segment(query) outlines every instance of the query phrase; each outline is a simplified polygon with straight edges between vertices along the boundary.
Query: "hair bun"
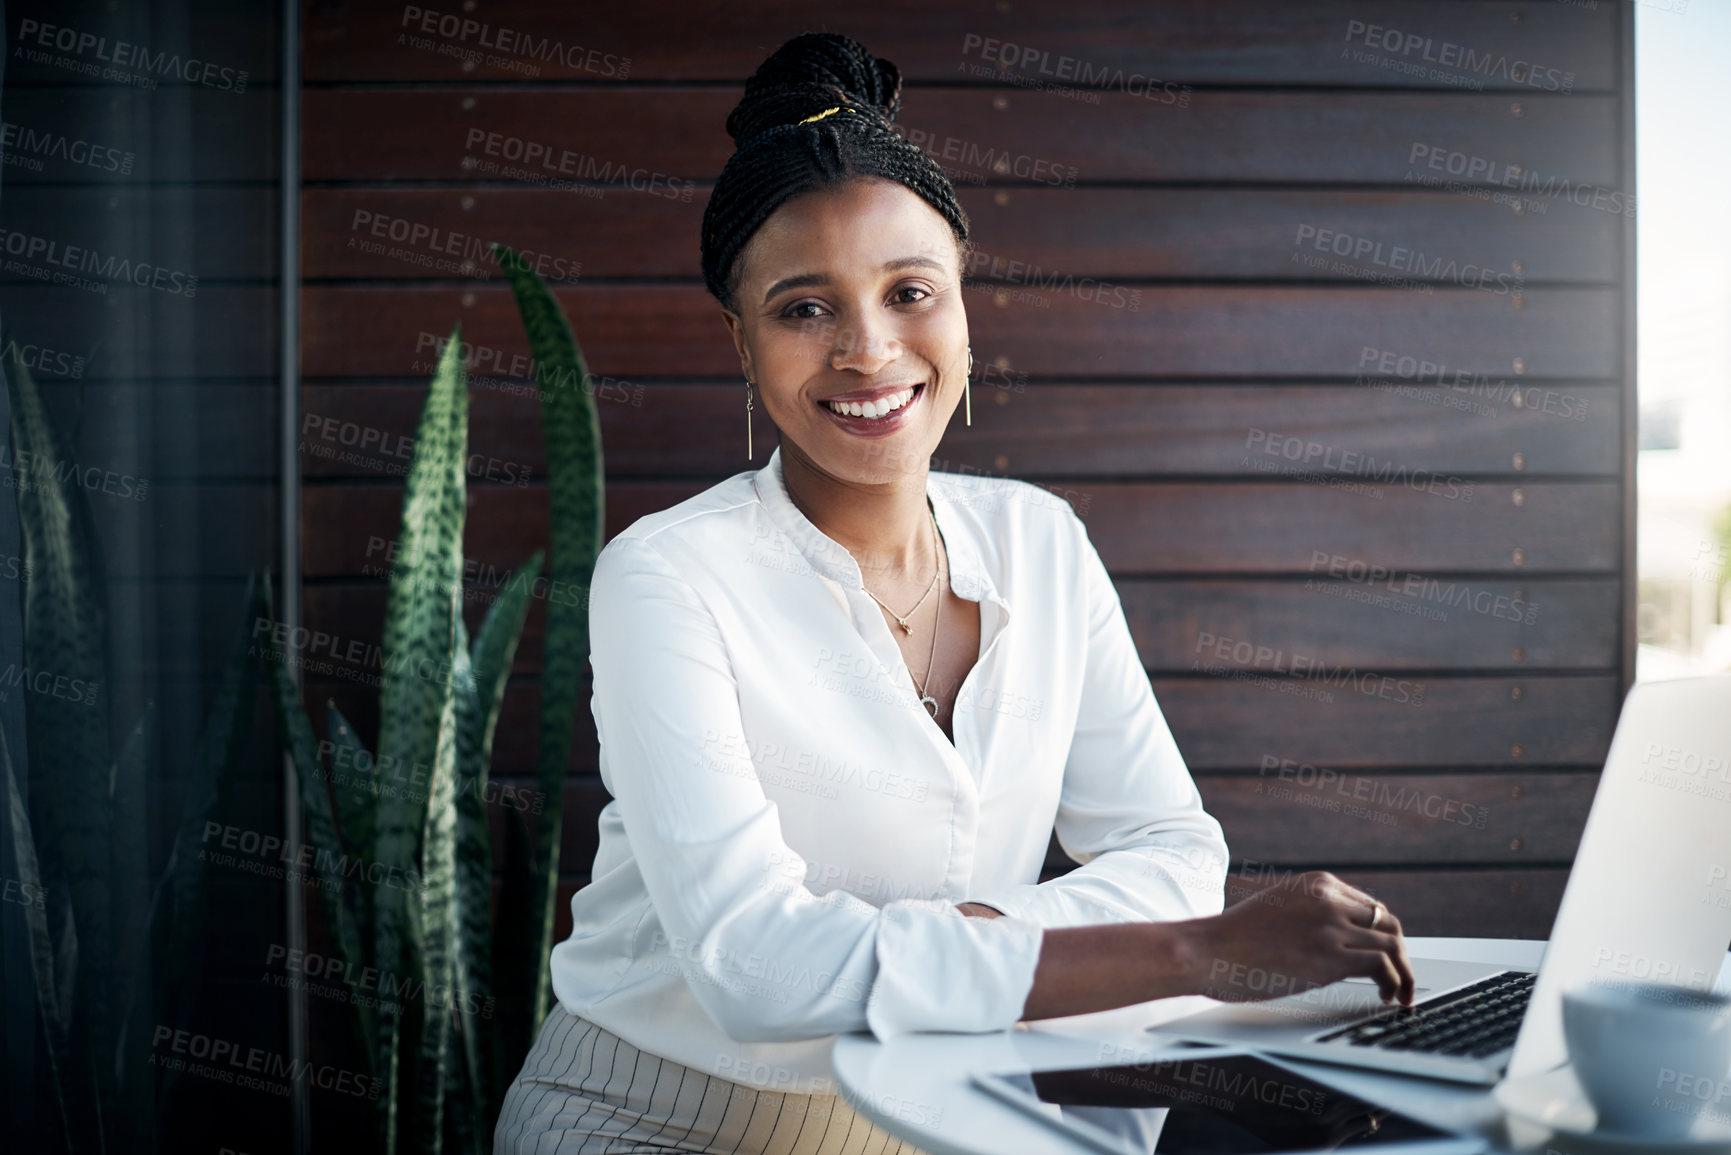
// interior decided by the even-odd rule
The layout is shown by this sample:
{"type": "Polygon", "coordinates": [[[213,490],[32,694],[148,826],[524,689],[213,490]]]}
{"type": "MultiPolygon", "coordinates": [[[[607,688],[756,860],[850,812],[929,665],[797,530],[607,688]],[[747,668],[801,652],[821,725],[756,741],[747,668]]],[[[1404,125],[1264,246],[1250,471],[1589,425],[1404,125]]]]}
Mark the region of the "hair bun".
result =
{"type": "Polygon", "coordinates": [[[743,97],[727,118],[726,128],[738,148],[768,129],[794,124],[838,105],[888,124],[893,123],[901,104],[901,74],[893,62],[872,56],[858,41],[835,33],[805,33],[787,41],[762,63],[746,84],[743,97]]]}

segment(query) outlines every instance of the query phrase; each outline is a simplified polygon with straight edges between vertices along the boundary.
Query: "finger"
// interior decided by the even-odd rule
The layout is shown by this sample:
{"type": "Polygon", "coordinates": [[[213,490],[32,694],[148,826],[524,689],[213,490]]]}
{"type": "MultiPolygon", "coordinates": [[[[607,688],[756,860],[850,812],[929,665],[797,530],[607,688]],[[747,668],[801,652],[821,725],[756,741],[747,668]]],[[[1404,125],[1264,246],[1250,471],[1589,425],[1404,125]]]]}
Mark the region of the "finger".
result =
{"type": "Polygon", "coordinates": [[[1398,918],[1384,906],[1372,932],[1382,936],[1382,947],[1389,955],[1402,981],[1401,1000],[1404,1005],[1410,1005],[1416,994],[1416,979],[1407,947],[1403,929],[1398,918]]]}
{"type": "Polygon", "coordinates": [[[1347,915],[1349,920],[1360,926],[1366,925],[1370,919],[1372,910],[1379,900],[1327,872],[1314,872],[1311,893],[1317,898],[1347,915]]]}
{"type": "Polygon", "coordinates": [[[1390,933],[1395,941],[1394,964],[1402,979],[1402,1005],[1411,1005],[1416,995],[1416,978],[1407,949],[1405,937],[1397,920],[1390,915],[1392,927],[1390,933]]]}
{"type": "MultiPolygon", "coordinates": [[[[1345,882],[1338,882],[1340,901],[1357,907],[1359,915],[1368,923],[1373,909],[1381,905],[1375,897],[1364,891],[1345,882]]],[[[1379,919],[1378,929],[1382,929],[1379,919]]],[[[1383,917],[1387,917],[1386,910],[1383,917]]]]}
{"type": "Polygon", "coordinates": [[[1377,982],[1383,1002],[1395,1002],[1402,991],[1402,982],[1388,953],[1378,950],[1348,952],[1361,957],[1352,964],[1356,967],[1350,973],[1356,976],[1370,978],[1377,982]]]}
{"type": "Polygon", "coordinates": [[[1353,928],[1385,931],[1389,929],[1389,911],[1376,900],[1342,884],[1341,889],[1325,898],[1330,913],[1338,920],[1353,928]]]}
{"type": "Polygon", "coordinates": [[[1342,940],[1342,946],[1347,949],[1377,952],[1386,957],[1395,976],[1395,995],[1401,1004],[1410,1006],[1416,994],[1416,980],[1402,935],[1358,927],[1355,932],[1342,940]]]}

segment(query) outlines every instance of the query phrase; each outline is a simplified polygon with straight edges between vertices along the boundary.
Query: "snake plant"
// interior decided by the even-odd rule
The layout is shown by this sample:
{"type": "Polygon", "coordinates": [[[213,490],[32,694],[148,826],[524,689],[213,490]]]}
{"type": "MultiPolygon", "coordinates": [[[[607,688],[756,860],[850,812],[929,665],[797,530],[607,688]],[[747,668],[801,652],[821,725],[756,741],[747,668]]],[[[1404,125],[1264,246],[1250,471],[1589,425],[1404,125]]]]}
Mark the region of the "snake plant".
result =
{"type": "MultiPolygon", "coordinates": [[[[428,389],[404,491],[401,562],[389,578],[377,760],[333,703],[327,707],[326,744],[334,765],[428,767],[425,792],[388,789],[370,773],[331,773],[282,653],[253,646],[247,624],[276,619],[268,576],[249,581],[242,626],[193,753],[187,798],[165,870],[148,902],[135,901],[145,870],[139,813],[152,735],[149,708],[115,751],[108,742],[107,587],[89,506],[30,374],[7,343],[14,460],[32,463],[17,491],[26,552],[25,661],[91,687],[101,706],[34,693],[26,695],[27,754],[15,761],[0,732],[0,799],[12,854],[4,869],[41,902],[25,914],[56,1145],[70,1152],[152,1149],[155,1102],[177,1076],[149,1064],[150,1024],[187,1022],[198,986],[199,940],[207,920],[200,836],[240,767],[257,676],[270,679],[282,741],[296,766],[306,840],[315,848],[323,925],[348,974],[410,976],[421,997],[402,1003],[359,997],[349,1000],[356,1041],[377,1083],[376,1150],[485,1152],[504,1083],[517,1069],[550,1002],[548,971],[558,873],[562,791],[587,643],[587,599],[549,598],[537,752],[541,805],[531,844],[514,812],[507,815],[505,897],[494,915],[486,805],[493,736],[544,553],[537,551],[514,573],[470,639],[461,612],[468,395],[455,331],[428,389]],[[360,885],[341,866],[358,860],[415,883],[407,888],[360,885]]],[[[530,341],[541,399],[551,501],[550,579],[586,590],[602,540],[603,487],[599,424],[583,356],[551,291],[510,249],[498,249],[530,341]]]]}
{"type": "MultiPolygon", "coordinates": [[[[405,487],[400,532],[402,563],[391,572],[386,613],[377,759],[368,756],[352,725],[330,704],[326,747],[347,766],[429,767],[425,793],[378,789],[363,775],[326,773],[316,737],[287,670],[278,661],[273,672],[284,740],[297,766],[308,837],[327,863],[354,856],[418,880],[412,891],[359,887],[339,876],[323,880],[324,921],[352,976],[367,971],[416,976],[423,994],[418,1009],[354,998],[356,1035],[383,1087],[376,1120],[379,1150],[439,1152],[447,1142],[472,1155],[487,1151],[504,1081],[517,1070],[546,1009],[564,776],[587,642],[586,601],[549,598],[537,761],[543,803],[531,851],[513,813],[507,816],[505,899],[495,917],[491,903],[491,848],[484,810],[494,732],[543,553],[538,550],[516,571],[470,640],[461,614],[467,410],[459,328],[446,343],[420,418],[405,487]]],[[[602,474],[598,419],[581,353],[559,306],[544,283],[513,252],[498,249],[527,331],[540,386],[551,498],[550,567],[552,581],[586,589],[601,544],[602,474]]]]}
{"type": "Polygon", "coordinates": [[[37,900],[24,911],[38,1028],[43,1044],[48,1126],[56,1147],[69,1152],[152,1149],[155,1104],[178,1077],[151,1064],[151,1024],[186,1024],[200,987],[198,942],[206,921],[205,870],[198,851],[202,832],[241,765],[257,668],[246,626],[262,612],[263,591],[257,578],[248,582],[245,615],[194,749],[183,810],[163,873],[152,892],[145,888],[144,799],[154,711],[148,704],[117,749],[110,746],[110,686],[107,648],[108,586],[86,492],[14,340],[5,343],[14,460],[24,468],[15,482],[25,552],[24,663],[28,671],[51,673],[54,691],[24,695],[26,751],[16,760],[0,733],[0,768],[11,855],[4,867],[37,900]]]}

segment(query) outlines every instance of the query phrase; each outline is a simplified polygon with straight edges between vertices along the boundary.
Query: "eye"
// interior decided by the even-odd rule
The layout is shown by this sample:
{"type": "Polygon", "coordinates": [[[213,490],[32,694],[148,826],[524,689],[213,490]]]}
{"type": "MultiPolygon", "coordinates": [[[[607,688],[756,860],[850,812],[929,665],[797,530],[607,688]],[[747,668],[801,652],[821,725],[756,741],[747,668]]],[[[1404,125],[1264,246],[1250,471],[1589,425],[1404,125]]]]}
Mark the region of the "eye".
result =
{"type": "Polygon", "coordinates": [[[898,303],[915,303],[931,295],[929,290],[925,287],[920,285],[906,285],[898,288],[892,293],[892,299],[898,303]],[[920,294],[917,298],[905,298],[901,295],[909,292],[920,294]]]}
{"type": "Polygon", "coordinates": [[[817,302],[810,300],[798,302],[784,310],[782,316],[789,319],[806,320],[816,319],[821,316],[823,307],[817,302]],[[819,311],[812,313],[799,312],[807,308],[819,311]]]}

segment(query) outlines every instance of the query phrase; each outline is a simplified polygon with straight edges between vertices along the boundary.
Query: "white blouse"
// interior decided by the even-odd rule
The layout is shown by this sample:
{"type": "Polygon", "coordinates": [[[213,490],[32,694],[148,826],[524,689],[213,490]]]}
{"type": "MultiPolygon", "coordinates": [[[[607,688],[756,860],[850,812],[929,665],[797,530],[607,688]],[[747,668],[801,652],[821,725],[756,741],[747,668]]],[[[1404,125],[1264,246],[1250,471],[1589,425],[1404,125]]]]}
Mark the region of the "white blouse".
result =
{"type": "Polygon", "coordinates": [[[647,1051],[730,1081],[791,1093],[835,1093],[828,1056],[836,1033],[868,1029],[880,1038],[915,1030],[982,1032],[1009,1028],[1022,1017],[1045,927],[1197,917],[1221,911],[1228,852],[1218,823],[1206,811],[1154,697],[1109,576],[1070,504],[1034,485],[1002,478],[930,472],[926,491],[948,552],[953,592],[981,604],[981,650],[953,706],[954,744],[920,704],[900,650],[852,555],[809,521],[787,496],[778,447],[761,470],[740,473],[675,506],[640,519],[601,550],[591,586],[590,632],[601,776],[613,799],[602,809],[592,881],[573,896],[574,932],[551,952],[552,987],[561,1004],[647,1051]],[[1064,850],[1083,866],[1037,885],[1053,827],[1064,850]],[[954,904],[987,903],[1008,917],[966,918],[954,904]]]}

